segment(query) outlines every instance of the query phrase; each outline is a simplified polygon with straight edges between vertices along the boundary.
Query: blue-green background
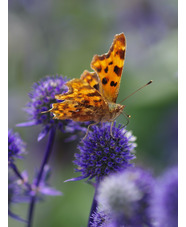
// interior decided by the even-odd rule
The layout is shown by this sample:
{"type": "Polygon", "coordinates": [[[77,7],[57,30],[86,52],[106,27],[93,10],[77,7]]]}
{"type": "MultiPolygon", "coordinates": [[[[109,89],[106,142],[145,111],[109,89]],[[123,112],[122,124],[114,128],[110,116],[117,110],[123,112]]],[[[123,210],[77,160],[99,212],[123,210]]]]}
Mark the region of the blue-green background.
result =
{"type": "MultiPolygon", "coordinates": [[[[9,0],[9,127],[19,132],[22,138],[27,144],[28,153],[23,160],[19,161],[18,165],[21,171],[28,169],[30,182],[35,172],[39,167],[42,156],[46,146],[47,138],[38,143],[37,136],[41,130],[40,126],[25,128],[16,128],[15,124],[26,121],[27,116],[23,109],[29,99],[27,95],[32,85],[46,75],[61,74],[70,78],[79,77],[84,69],[90,70],[90,63],[94,54],[102,54],[108,51],[115,34],[124,32],[127,40],[127,46],[126,59],[118,98],[118,102],[147,82],[152,79],[153,83],[125,101],[125,111],[132,116],[127,129],[132,130],[137,139],[138,144],[135,163],[148,169],[158,176],[169,167],[177,164],[177,59],[177,0],[125,0],[92,0],[44,0],[9,0]]],[[[94,192],[92,187],[82,182],[75,182],[63,183],[66,179],[78,176],[73,171],[72,157],[76,151],[76,143],[64,143],[59,132],[56,139],[53,155],[50,161],[52,172],[50,183],[64,194],[60,197],[50,197],[36,206],[34,221],[34,226],[59,227],[83,227],[87,225],[88,217],[94,192]]],[[[26,218],[27,205],[17,205],[12,207],[14,212],[26,218]]],[[[14,227],[25,225],[9,218],[9,226],[14,227]]],[[[126,123],[126,119],[122,116],[117,119],[117,122],[126,123]]]]}

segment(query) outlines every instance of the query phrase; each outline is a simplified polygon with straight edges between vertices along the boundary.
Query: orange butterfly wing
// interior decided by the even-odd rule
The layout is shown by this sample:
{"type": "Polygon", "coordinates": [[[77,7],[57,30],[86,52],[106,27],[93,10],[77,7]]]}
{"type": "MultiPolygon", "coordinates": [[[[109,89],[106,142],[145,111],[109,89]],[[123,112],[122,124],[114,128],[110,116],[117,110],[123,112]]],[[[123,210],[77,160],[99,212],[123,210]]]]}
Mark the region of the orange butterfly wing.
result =
{"type": "Polygon", "coordinates": [[[100,92],[107,101],[115,103],[119,92],[120,82],[125,59],[126,41],[125,37],[123,33],[116,35],[115,36],[115,37],[108,53],[101,55],[95,55],[92,60],[91,64],[91,68],[95,70],[100,80],[99,83],[99,90],[100,92]]]}
{"type": "Polygon", "coordinates": [[[91,87],[87,82],[81,79],[74,79],[69,81],[65,84],[69,89],[67,93],[63,94],[56,95],[55,98],[59,100],[63,100],[63,102],[57,103],[52,104],[52,109],[49,110],[54,114],[54,119],[58,119],[62,120],[67,119],[71,119],[75,121],[92,121],[99,122],[105,114],[106,111],[108,111],[108,106],[105,101],[102,97],[100,93],[96,89],[91,87]]]}
{"type": "Polygon", "coordinates": [[[84,70],[84,72],[82,73],[80,78],[88,83],[89,85],[97,90],[99,90],[99,79],[96,73],[94,72],[89,72],[88,70],[84,70]]]}

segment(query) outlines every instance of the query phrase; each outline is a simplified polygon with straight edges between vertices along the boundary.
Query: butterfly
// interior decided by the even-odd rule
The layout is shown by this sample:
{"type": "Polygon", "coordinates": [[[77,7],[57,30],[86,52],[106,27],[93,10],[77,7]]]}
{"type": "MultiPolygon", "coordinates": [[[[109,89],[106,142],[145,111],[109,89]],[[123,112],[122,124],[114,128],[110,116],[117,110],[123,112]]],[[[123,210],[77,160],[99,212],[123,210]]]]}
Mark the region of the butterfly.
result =
{"type": "Polygon", "coordinates": [[[126,45],[126,39],[124,33],[120,34],[116,34],[113,41],[108,53],[101,55],[94,55],[94,56],[91,62],[91,67],[95,72],[90,72],[86,70],[82,73],[80,79],[73,79],[69,81],[65,84],[68,88],[68,92],[63,94],[59,94],[54,97],[58,100],[62,100],[64,102],[53,103],[52,108],[48,111],[53,113],[54,117],[52,118],[61,120],[68,119],[81,122],[92,121],[95,123],[89,125],[84,139],[87,135],[91,125],[96,124],[100,122],[111,122],[110,133],[112,137],[112,128],[114,120],[120,115],[125,107],[124,105],[119,104],[115,103],[118,96],[123,67],[124,66],[126,45]]]}

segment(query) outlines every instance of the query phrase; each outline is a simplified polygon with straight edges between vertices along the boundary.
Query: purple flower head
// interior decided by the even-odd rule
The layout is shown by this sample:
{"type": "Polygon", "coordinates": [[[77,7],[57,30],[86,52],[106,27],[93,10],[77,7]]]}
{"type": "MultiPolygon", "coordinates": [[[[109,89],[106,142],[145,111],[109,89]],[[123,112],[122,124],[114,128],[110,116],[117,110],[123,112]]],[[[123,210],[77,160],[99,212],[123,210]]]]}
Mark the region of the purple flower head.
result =
{"type": "Polygon", "coordinates": [[[8,159],[9,163],[13,162],[14,158],[22,158],[22,154],[24,154],[26,150],[26,145],[23,141],[18,133],[14,133],[12,129],[11,128],[8,132],[8,159]]]}
{"type": "Polygon", "coordinates": [[[109,213],[112,219],[112,226],[122,227],[123,226],[141,227],[144,226],[152,226],[151,222],[152,222],[151,218],[149,214],[149,208],[151,200],[154,183],[154,181],[151,174],[140,168],[131,167],[121,172],[115,173],[109,176],[105,177],[98,187],[97,198],[98,204],[99,202],[100,207],[106,214],[109,213]]]}
{"type": "MultiPolygon", "coordinates": [[[[31,101],[27,103],[25,110],[28,113],[29,117],[29,121],[27,122],[18,124],[17,126],[21,127],[22,126],[26,126],[39,125],[39,124],[43,125],[43,129],[41,133],[39,134],[38,139],[39,140],[40,140],[46,136],[48,132],[54,124],[56,124],[58,129],[63,132],[69,133],[73,133],[78,130],[82,130],[82,127],[77,122],[73,122],[70,120],[59,120],[53,119],[51,112],[41,113],[50,109],[51,109],[53,103],[59,102],[60,101],[55,99],[55,95],[64,93],[68,90],[66,86],[64,86],[67,81],[67,79],[59,75],[55,75],[57,76],[47,76],[42,79],[38,82],[33,85],[32,90],[29,94],[30,100],[31,101]]],[[[74,137],[71,139],[75,139],[74,137]]]]}
{"type": "Polygon", "coordinates": [[[154,217],[158,227],[162,226],[167,227],[174,227],[178,226],[178,169],[177,167],[173,167],[166,171],[162,177],[158,179],[156,186],[156,188],[152,204],[152,216],[154,217]]]}
{"type": "Polygon", "coordinates": [[[120,124],[117,128],[115,122],[112,129],[113,131],[113,138],[110,134],[110,123],[103,123],[103,125],[99,127],[97,126],[93,126],[91,131],[86,138],[82,141],[82,145],[79,145],[78,148],[80,152],[75,154],[75,159],[74,163],[77,165],[76,172],[81,172],[81,176],[77,178],[68,181],[78,180],[86,178],[90,179],[95,178],[97,182],[105,176],[117,171],[122,170],[132,165],[130,161],[136,157],[133,153],[136,146],[134,142],[136,138],[129,132],[123,128],[122,128],[120,124]]]}

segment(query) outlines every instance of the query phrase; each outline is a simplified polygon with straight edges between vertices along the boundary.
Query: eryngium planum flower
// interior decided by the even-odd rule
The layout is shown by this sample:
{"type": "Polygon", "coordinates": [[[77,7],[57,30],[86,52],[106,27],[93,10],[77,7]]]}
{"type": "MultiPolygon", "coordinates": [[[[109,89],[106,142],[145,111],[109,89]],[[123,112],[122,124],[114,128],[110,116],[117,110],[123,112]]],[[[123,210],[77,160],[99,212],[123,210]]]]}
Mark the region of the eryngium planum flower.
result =
{"type": "Polygon", "coordinates": [[[131,160],[135,158],[134,151],[135,146],[136,148],[136,143],[133,142],[137,139],[132,135],[133,134],[120,126],[116,127],[116,123],[115,122],[112,129],[113,131],[113,138],[110,134],[110,123],[103,123],[102,126],[93,126],[91,132],[89,132],[87,137],[83,140],[81,145],[78,146],[80,153],[76,153],[74,163],[78,166],[75,170],[76,172],[80,172],[82,176],[70,180],[78,180],[86,178],[91,179],[95,177],[97,182],[105,176],[113,172],[119,171],[127,168],[132,165],[131,160]]]}
{"type": "Polygon", "coordinates": [[[106,214],[110,214],[112,221],[110,225],[116,227],[133,227],[152,226],[152,220],[149,214],[149,209],[154,185],[154,181],[150,173],[140,168],[131,167],[121,172],[115,173],[109,176],[105,177],[98,187],[97,198],[98,203],[100,207],[106,214]]]}
{"type": "Polygon", "coordinates": [[[23,141],[18,133],[13,132],[13,131],[11,128],[8,132],[8,159],[9,163],[13,162],[14,158],[22,158],[22,154],[24,154],[26,150],[26,145],[23,141]]]}
{"type": "Polygon", "coordinates": [[[177,227],[178,225],[178,169],[177,167],[173,167],[169,169],[157,180],[156,188],[152,204],[152,217],[154,217],[158,227],[164,226],[165,227],[177,227]]]}

